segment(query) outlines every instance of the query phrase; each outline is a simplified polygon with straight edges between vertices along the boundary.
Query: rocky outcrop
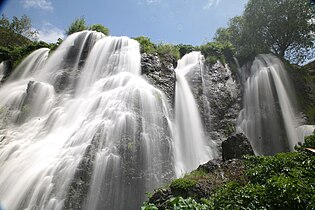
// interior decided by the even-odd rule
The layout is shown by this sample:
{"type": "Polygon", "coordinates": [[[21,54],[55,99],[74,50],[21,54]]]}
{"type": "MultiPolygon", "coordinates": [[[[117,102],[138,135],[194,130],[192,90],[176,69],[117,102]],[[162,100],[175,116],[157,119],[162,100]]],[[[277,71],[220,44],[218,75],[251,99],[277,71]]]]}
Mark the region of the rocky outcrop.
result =
{"type": "Polygon", "coordinates": [[[240,159],[245,155],[254,155],[254,153],[249,141],[248,140],[246,136],[242,133],[238,133],[229,137],[224,141],[222,143],[222,160],[224,161],[232,159],[240,159]]]}
{"type": "Polygon", "coordinates": [[[183,179],[191,180],[195,182],[195,185],[186,190],[182,190],[174,189],[174,187],[169,187],[156,190],[152,196],[150,197],[148,202],[156,205],[160,209],[168,209],[167,204],[168,200],[173,197],[180,196],[186,198],[191,197],[198,201],[202,198],[208,197],[217,189],[222,186],[229,181],[236,182],[242,184],[246,183],[247,179],[245,175],[245,166],[242,160],[233,159],[223,162],[220,160],[212,160],[205,164],[200,166],[196,171],[191,174],[186,176],[183,179]]]}
{"type": "Polygon", "coordinates": [[[174,70],[177,62],[175,58],[169,55],[166,55],[162,57],[160,57],[156,54],[150,54],[142,53],[141,58],[141,62],[142,74],[145,79],[151,84],[159,89],[164,92],[164,93],[172,106],[173,108],[175,97],[175,83],[176,81],[175,74],[174,70]]]}
{"type": "Polygon", "coordinates": [[[202,67],[201,71],[197,71],[192,75],[192,79],[190,82],[192,87],[192,91],[197,101],[199,110],[204,124],[205,129],[211,138],[219,143],[235,131],[235,126],[240,107],[241,97],[240,84],[233,74],[228,65],[224,65],[218,61],[215,65],[207,64],[202,67]]]}

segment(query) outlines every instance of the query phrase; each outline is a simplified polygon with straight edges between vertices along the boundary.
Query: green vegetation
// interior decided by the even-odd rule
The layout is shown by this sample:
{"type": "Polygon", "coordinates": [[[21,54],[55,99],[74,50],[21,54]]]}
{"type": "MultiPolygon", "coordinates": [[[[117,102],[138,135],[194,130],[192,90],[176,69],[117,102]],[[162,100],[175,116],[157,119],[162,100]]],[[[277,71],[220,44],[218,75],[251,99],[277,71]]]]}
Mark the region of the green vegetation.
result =
{"type": "Polygon", "coordinates": [[[230,43],[235,47],[237,57],[243,62],[251,58],[260,53],[272,53],[285,58],[291,62],[296,63],[302,62],[313,57],[314,42],[314,36],[315,24],[314,20],[315,14],[313,9],[309,1],[301,0],[283,0],[279,1],[269,0],[250,0],[246,6],[246,8],[242,16],[238,16],[231,19],[227,28],[219,28],[216,33],[215,40],[221,43],[230,43]]]}
{"type": "Polygon", "coordinates": [[[83,30],[87,30],[88,28],[86,24],[85,18],[83,17],[79,17],[81,18],[76,18],[71,24],[66,31],[66,34],[69,35],[74,34],[72,33],[83,31],[83,30]]]}
{"type": "MultiPolygon", "coordinates": [[[[0,29],[7,31],[8,33],[11,32],[10,34],[14,33],[22,36],[28,39],[35,40],[37,39],[37,35],[38,33],[37,31],[33,29],[30,18],[28,16],[24,15],[19,18],[15,16],[14,15],[11,21],[7,18],[7,16],[3,14],[2,15],[0,21],[0,29]]],[[[10,43],[6,43],[6,42],[11,40],[9,39],[13,37],[7,36],[1,36],[2,41],[1,39],[2,45],[5,44],[8,46],[6,47],[11,46],[10,43]]],[[[24,40],[23,39],[22,43],[26,41],[24,40]]],[[[21,44],[20,41],[19,44],[21,44]]]]}
{"type": "Polygon", "coordinates": [[[91,25],[89,28],[89,30],[100,32],[107,36],[111,33],[110,32],[109,29],[104,26],[100,24],[93,24],[95,25],[91,25]]]}
{"type": "Polygon", "coordinates": [[[156,53],[156,46],[155,44],[151,42],[150,38],[144,36],[140,36],[132,39],[134,39],[134,40],[138,41],[140,45],[140,49],[141,53],[153,54],[156,53]]]}
{"type": "Polygon", "coordinates": [[[187,191],[193,188],[198,182],[195,180],[187,178],[181,178],[174,180],[170,185],[170,187],[172,190],[176,190],[187,191]]]}
{"type": "Polygon", "coordinates": [[[90,26],[87,26],[86,21],[84,17],[79,17],[81,18],[76,18],[70,25],[66,31],[66,34],[69,35],[73,34],[73,33],[82,31],[86,30],[90,30],[100,32],[107,36],[110,34],[110,30],[101,24],[94,24],[90,26]]]}
{"type": "MultiPolygon", "coordinates": [[[[237,209],[285,209],[289,210],[304,209],[315,209],[315,157],[314,153],[304,148],[315,148],[315,132],[314,135],[307,137],[304,144],[296,146],[297,152],[285,153],[281,153],[274,156],[245,156],[243,161],[246,167],[245,174],[247,178],[247,183],[230,181],[218,188],[208,198],[196,198],[197,200],[191,198],[173,197],[167,201],[167,205],[172,209],[237,209]]],[[[192,175],[194,182],[198,176],[202,179],[206,176],[203,171],[200,175],[192,175]]],[[[187,176],[185,182],[180,179],[180,183],[189,183],[187,176]]],[[[150,203],[150,208],[154,210],[154,205],[150,203]]],[[[148,205],[148,203],[145,203],[143,209],[148,205]]],[[[173,183],[177,183],[176,179],[173,183]]]]}
{"type": "Polygon", "coordinates": [[[165,43],[154,44],[149,38],[144,36],[139,36],[141,37],[132,38],[138,41],[140,45],[140,49],[141,53],[153,54],[157,54],[161,57],[165,56],[170,55],[177,59],[181,59],[184,55],[194,51],[200,51],[205,57],[207,63],[212,64],[216,63],[219,60],[222,64],[233,62],[234,50],[232,44],[228,43],[210,42],[206,44],[199,46],[186,45],[182,44],[176,45],[165,43]]]}

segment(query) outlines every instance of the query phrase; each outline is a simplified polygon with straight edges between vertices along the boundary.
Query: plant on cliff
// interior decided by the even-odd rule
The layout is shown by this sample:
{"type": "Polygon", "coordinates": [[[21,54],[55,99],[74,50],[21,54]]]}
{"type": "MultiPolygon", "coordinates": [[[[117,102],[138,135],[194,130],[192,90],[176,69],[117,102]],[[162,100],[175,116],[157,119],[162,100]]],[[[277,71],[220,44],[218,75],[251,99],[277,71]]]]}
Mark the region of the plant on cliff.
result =
{"type": "Polygon", "coordinates": [[[231,19],[227,28],[219,28],[216,33],[215,40],[222,43],[230,43],[234,45],[237,50],[237,56],[244,60],[252,57],[260,53],[273,53],[295,63],[302,62],[313,57],[315,22],[314,23],[315,13],[309,1],[301,0],[282,0],[278,1],[270,0],[250,0],[246,6],[243,15],[231,19]]]}
{"type": "Polygon", "coordinates": [[[153,54],[156,53],[156,46],[155,44],[151,42],[150,38],[143,36],[138,36],[140,37],[132,38],[139,42],[140,46],[140,49],[141,53],[153,54]]]}
{"type": "Polygon", "coordinates": [[[157,52],[160,56],[170,55],[177,59],[181,58],[180,57],[180,55],[178,47],[175,45],[170,44],[166,43],[161,43],[156,46],[157,52]]]}
{"type": "Polygon", "coordinates": [[[198,182],[195,180],[187,178],[181,178],[177,179],[173,181],[172,182],[170,186],[170,187],[172,190],[187,191],[193,188],[198,182]]]}

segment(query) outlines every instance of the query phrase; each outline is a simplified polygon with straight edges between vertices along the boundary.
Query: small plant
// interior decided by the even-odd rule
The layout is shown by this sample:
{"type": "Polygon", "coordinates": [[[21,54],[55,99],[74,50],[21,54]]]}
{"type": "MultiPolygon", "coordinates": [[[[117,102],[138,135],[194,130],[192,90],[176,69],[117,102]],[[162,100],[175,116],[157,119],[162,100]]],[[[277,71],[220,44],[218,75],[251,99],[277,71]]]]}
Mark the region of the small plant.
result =
{"type": "Polygon", "coordinates": [[[205,204],[196,202],[195,200],[191,198],[187,198],[185,199],[181,197],[174,197],[176,198],[171,198],[168,202],[168,207],[169,205],[170,209],[179,210],[207,210],[210,208],[205,204]]]}

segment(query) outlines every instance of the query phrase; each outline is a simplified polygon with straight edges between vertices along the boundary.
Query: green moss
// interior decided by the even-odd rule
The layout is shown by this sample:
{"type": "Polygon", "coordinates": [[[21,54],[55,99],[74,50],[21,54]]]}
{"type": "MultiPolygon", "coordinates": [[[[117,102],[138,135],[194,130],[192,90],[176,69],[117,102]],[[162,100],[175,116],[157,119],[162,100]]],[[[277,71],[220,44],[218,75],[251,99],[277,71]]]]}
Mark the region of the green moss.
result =
{"type": "Polygon", "coordinates": [[[193,188],[198,182],[195,180],[194,180],[187,178],[180,178],[175,180],[170,184],[170,188],[173,190],[178,190],[187,191],[193,188]]]}

